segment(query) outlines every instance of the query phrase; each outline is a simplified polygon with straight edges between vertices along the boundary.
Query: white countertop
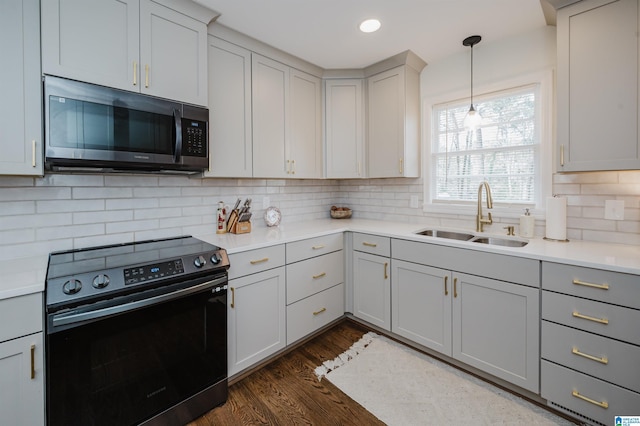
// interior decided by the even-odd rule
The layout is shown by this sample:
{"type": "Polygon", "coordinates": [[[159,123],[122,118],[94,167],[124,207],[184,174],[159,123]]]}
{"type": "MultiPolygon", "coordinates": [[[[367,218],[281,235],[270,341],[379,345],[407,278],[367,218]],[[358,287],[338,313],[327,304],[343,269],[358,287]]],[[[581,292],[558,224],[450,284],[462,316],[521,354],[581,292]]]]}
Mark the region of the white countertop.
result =
{"type": "MultiPolygon", "coordinates": [[[[515,248],[482,244],[416,235],[416,231],[432,228],[426,225],[355,219],[339,220],[326,219],[286,224],[271,228],[257,228],[246,234],[220,234],[210,233],[193,235],[208,242],[225,248],[229,254],[340,232],[350,231],[376,234],[391,237],[516,256],[546,261],[556,262],[640,275],[640,246],[580,241],[561,242],[549,241],[539,237],[530,239],[526,246],[515,248]]],[[[27,294],[43,291],[45,280],[48,256],[0,261],[0,300],[27,294]]],[[[458,231],[473,233],[470,228],[458,231]]],[[[514,238],[503,235],[499,237],[514,238]]],[[[482,235],[497,235],[486,233],[482,235]]]]}

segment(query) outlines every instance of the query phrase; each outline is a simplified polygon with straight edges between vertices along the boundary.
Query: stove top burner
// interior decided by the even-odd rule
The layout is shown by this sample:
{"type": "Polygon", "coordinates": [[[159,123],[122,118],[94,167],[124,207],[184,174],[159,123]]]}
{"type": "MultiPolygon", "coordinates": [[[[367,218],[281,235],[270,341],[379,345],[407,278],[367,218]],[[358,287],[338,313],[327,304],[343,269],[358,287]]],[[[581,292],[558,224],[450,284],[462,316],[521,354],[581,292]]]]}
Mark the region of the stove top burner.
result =
{"type": "Polygon", "coordinates": [[[55,252],[50,253],[46,284],[46,301],[47,309],[68,307],[102,300],[122,294],[190,279],[222,272],[229,268],[229,261],[224,249],[189,236],[154,240],[55,252]]]}

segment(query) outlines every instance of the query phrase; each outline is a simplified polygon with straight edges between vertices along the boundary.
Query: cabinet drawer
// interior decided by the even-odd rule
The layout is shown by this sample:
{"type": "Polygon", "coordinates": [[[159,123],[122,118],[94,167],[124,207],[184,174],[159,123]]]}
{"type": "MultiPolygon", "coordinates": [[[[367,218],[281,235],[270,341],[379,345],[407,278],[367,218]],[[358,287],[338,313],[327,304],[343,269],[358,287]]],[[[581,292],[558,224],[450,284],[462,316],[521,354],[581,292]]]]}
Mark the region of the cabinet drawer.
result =
{"type": "Polygon", "coordinates": [[[472,249],[465,249],[434,244],[397,239],[392,239],[392,246],[393,258],[411,262],[455,271],[540,288],[540,264],[538,260],[528,259],[514,256],[490,253],[472,249]]]}
{"type": "Polygon", "coordinates": [[[285,265],[285,246],[282,244],[274,246],[242,252],[234,253],[229,255],[230,267],[228,271],[228,278],[232,279],[262,271],[285,265]]]}
{"type": "Polygon", "coordinates": [[[542,285],[545,289],[586,298],[633,308],[640,309],[640,276],[596,269],[546,262],[542,262],[542,285]]]}
{"type": "Polygon", "coordinates": [[[543,398],[547,399],[552,407],[563,411],[570,410],[569,414],[575,417],[577,412],[583,419],[588,421],[592,419],[607,425],[613,424],[615,415],[636,415],[640,406],[640,394],[636,393],[569,369],[543,360],[541,364],[541,394],[543,398]],[[600,406],[605,404],[609,407],[600,406]]]}
{"type": "Polygon", "coordinates": [[[287,305],[292,303],[340,283],[344,282],[344,255],[342,250],[322,256],[291,264],[286,266],[287,298],[287,305]]]}
{"type": "Polygon", "coordinates": [[[0,338],[0,342],[42,331],[43,327],[43,310],[42,293],[35,293],[27,295],[1,300],[0,301],[0,338]]]}
{"type": "Polygon", "coordinates": [[[640,369],[638,369],[638,360],[640,360],[640,347],[621,342],[545,321],[542,321],[542,358],[585,373],[595,377],[635,391],[640,393],[640,369]]]}
{"type": "Polygon", "coordinates": [[[296,262],[321,255],[343,249],[343,233],[335,234],[312,238],[286,244],[286,260],[287,264],[296,262]]]}
{"type": "Polygon", "coordinates": [[[353,249],[357,251],[388,257],[390,256],[390,238],[368,234],[354,233],[353,236],[353,249]]]}
{"type": "Polygon", "coordinates": [[[554,322],[634,344],[640,345],[640,311],[621,307],[547,291],[543,291],[542,300],[542,319],[554,322]]]}
{"type": "Polygon", "coordinates": [[[344,314],[344,284],[340,284],[326,290],[287,306],[287,345],[288,345],[306,336],[318,329],[328,324],[332,321],[340,317],[344,314]]]}

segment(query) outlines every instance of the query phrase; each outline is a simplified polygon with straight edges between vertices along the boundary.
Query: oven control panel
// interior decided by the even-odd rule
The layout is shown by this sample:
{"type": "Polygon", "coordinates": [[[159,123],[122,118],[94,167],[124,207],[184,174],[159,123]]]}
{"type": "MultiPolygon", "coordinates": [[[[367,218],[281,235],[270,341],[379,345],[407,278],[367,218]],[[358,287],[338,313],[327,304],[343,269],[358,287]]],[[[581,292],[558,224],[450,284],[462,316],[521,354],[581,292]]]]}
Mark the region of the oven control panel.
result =
{"type": "Polygon", "coordinates": [[[124,269],[124,284],[127,285],[136,284],[177,275],[185,273],[185,271],[182,258],[176,259],[153,264],[133,267],[124,269]]]}

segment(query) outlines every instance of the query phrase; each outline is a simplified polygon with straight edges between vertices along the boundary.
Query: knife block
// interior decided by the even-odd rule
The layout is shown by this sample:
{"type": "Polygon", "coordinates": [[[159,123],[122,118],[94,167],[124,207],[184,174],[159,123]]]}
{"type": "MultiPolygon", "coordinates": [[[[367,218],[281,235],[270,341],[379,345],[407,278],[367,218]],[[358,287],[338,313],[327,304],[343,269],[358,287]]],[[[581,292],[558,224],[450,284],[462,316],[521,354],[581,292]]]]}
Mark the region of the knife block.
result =
{"type": "Polygon", "coordinates": [[[236,222],[232,227],[230,231],[231,233],[238,234],[242,234],[251,232],[251,224],[250,220],[245,222],[236,222]]]}

